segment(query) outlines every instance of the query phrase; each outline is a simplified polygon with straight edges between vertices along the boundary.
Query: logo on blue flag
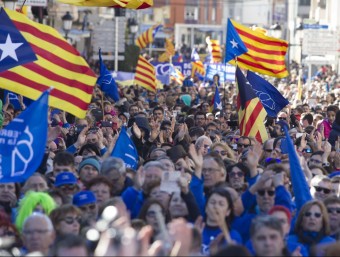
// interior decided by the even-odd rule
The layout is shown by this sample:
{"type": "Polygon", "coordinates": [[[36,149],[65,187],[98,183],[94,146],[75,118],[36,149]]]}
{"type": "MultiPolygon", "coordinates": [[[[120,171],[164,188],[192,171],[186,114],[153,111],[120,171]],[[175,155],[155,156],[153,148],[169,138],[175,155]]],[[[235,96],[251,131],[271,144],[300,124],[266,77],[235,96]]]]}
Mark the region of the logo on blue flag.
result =
{"type": "Polygon", "coordinates": [[[136,170],[138,163],[138,153],[136,148],[133,142],[130,138],[126,131],[126,128],[123,126],[120,133],[114,148],[111,154],[112,158],[113,157],[121,158],[124,162],[126,166],[127,167],[136,170]]]}
{"type": "Polygon", "coordinates": [[[228,19],[227,29],[226,44],[226,51],[225,58],[224,62],[226,63],[240,55],[248,51],[247,47],[245,45],[237,32],[230,19],[228,19]]]}
{"type": "Polygon", "coordinates": [[[193,48],[191,55],[191,61],[197,62],[195,61],[200,61],[200,57],[195,48],[193,48]]]}
{"type": "Polygon", "coordinates": [[[22,182],[28,179],[37,169],[40,165],[44,155],[48,129],[48,104],[49,90],[43,93],[38,100],[34,102],[24,111],[2,130],[0,130],[0,183],[18,182],[22,182]]]}
{"type": "Polygon", "coordinates": [[[30,45],[21,34],[8,16],[3,7],[0,11],[0,21],[1,19],[0,28],[0,72],[2,72],[17,66],[38,60],[31,46],[30,45]]]}
{"type": "Polygon", "coordinates": [[[290,103],[289,102],[286,98],[285,99],[282,95],[276,88],[267,81],[261,77],[250,71],[248,71],[247,74],[247,80],[257,96],[259,98],[267,113],[269,117],[276,117],[281,110],[290,103]]]}
{"type": "MultiPolygon", "coordinates": [[[[21,110],[21,108],[19,100],[19,95],[10,91],[6,90],[4,90],[4,102],[6,102],[7,95],[8,95],[8,99],[11,104],[13,105],[15,110],[21,110]]],[[[24,103],[26,107],[30,105],[33,101],[33,100],[26,97],[23,97],[23,103],[24,103]]]]}
{"type": "Polygon", "coordinates": [[[216,86],[214,98],[214,109],[217,109],[222,110],[222,105],[219,94],[218,87],[216,86]]]}
{"type": "Polygon", "coordinates": [[[120,99],[117,86],[114,77],[113,79],[113,74],[109,71],[107,69],[102,59],[101,54],[101,49],[99,49],[99,53],[100,71],[100,75],[97,80],[97,84],[99,85],[101,90],[108,96],[114,100],[116,103],[120,99]]]}

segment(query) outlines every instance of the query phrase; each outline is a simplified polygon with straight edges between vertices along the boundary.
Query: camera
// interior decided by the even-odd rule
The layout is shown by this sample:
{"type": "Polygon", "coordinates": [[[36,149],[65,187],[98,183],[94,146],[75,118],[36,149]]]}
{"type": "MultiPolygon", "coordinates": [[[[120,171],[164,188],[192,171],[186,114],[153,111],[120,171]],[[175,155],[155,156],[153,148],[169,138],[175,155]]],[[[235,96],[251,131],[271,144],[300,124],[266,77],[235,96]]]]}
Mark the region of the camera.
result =
{"type": "Polygon", "coordinates": [[[101,127],[112,127],[113,123],[112,121],[101,121],[101,127]]]}

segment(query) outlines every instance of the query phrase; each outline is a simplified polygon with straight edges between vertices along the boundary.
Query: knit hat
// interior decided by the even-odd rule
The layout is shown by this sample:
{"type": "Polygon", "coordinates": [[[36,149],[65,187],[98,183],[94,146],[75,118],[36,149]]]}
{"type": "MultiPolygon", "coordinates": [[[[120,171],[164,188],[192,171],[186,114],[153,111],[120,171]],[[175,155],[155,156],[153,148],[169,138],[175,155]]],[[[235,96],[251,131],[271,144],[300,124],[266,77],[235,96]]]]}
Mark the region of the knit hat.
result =
{"type": "Polygon", "coordinates": [[[272,207],[268,212],[269,215],[271,215],[275,212],[279,212],[277,211],[284,212],[286,214],[288,222],[288,224],[290,224],[292,217],[290,212],[289,209],[283,206],[279,205],[276,205],[272,207]]]}
{"type": "Polygon", "coordinates": [[[70,185],[75,184],[77,183],[77,179],[73,173],[71,172],[60,172],[56,177],[54,185],[55,187],[59,187],[63,185],[70,185]]]}
{"type": "Polygon", "coordinates": [[[188,155],[182,145],[176,145],[171,148],[172,149],[167,150],[167,156],[169,156],[171,160],[175,163],[181,158],[186,158],[184,157],[188,156],[188,155]]]}
{"type": "Polygon", "coordinates": [[[147,140],[149,136],[151,129],[150,125],[149,124],[148,119],[144,117],[136,117],[135,116],[134,121],[137,125],[137,126],[145,131],[145,139],[147,140]]]}
{"type": "Polygon", "coordinates": [[[73,196],[73,205],[78,206],[76,207],[81,207],[81,206],[89,204],[96,203],[97,200],[96,197],[92,191],[82,191],[80,192],[79,192],[73,196]]]}
{"type": "Polygon", "coordinates": [[[86,165],[90,165],[97,169],[98,173],[100,170],[100,163],[94,158],[89,157],[89,158],[84,159],[79,165],[78,171],[82,171],[80,170],[86,165]]]}

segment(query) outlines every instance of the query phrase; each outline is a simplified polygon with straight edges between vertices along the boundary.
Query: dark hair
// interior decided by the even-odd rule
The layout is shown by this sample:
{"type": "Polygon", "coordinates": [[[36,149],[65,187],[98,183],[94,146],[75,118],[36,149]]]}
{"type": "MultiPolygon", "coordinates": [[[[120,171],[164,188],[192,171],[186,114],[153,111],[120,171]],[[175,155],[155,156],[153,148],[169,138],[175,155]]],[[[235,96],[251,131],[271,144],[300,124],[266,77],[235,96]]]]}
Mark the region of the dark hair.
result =
{"type": "Polygon", "coordinates": [[[143,204],[140,211],[138,218],[142,220],[146,221],[146,216],[147,212],[151,205],[156,204],[160,206],[164,215],[165,219],[165,223],[168,223],[170,221],[170,217],[168,212],[159,200],[153,199],[147,199],[143,204]]]}
{"type": "Polygon", "coordinates": [[[53,245],[50,251],[50,256],[55,257],[59,256],[58,253],[60,249],[65,248],[69,249],[72,248],[79,247],[83,247],[88,253],[88,249],[85,241],[81,236],[70,234],[69,234],[59,238],[53,245]]]}
{"type": "Polygon", "coordinates": [[[335,105],[329,105],[327,108],[326,112],[327,110],[327,112],[332,111],[336,113],[338,110],[339,112],[339,108],[335,105]]]}
{"type": "Polygon", "coordinates": [[[210,199],[212,195],[216,194],[222,197],[226,198],[230,212],[229,216],[225,218],[226,223],[229,229],[234,218],[234,206],[231,195],[230,194],[227,190],[221,187],[218,187],[211,190],[207,198],[205,208],[207,207],[209,200],[210,199]]]}
{"type": "Polygon", "coordinates": [[[152,113],[154,114],[155,111],[159,110],[163,113],[164,113],[164,109],[160,106],[156,106],[153,110],[152,113]]]}
{"type": "Polygon", "coordinates": [[[53,166],[56,165],[70,165],[74,166],[74,157],[71,153],[64,151],[60,152],[58,152],[55,156],[53,160],[53,166]]]}
{"type": "Polygon", "coordinates": [[[110,196],[112,196],[111,193],[112,195],[113,184],[107,177],[103,176],[97,176],[93,178],[86,184],[86,187],[89,191],[91,187],[98,184],[103,184],[108,186],[109,188],[110,196]]]}
{"type": "Polygon", "coordinates": [[[313,124],[313,115],[310,113],[305,114],[307,115],[303,115],[305,116],[301,119],[306,120],[307,120],[308,124],[311,125],[313,124]]]}
{"type": "Polygon", "coordinates": [[[227,169],[227,181],[229,181],[229,175],[232,171],[233,168],[236,167],[240,169],[244,174],[244,178],[245,177],[250,175],[250,169],[244,164],[240,162],[238,163],[227,166],[226,171],[227,169]]]}
{"type": "Polygon", "coordinates": [[[204,116],[205,121],[206,119],[205,112],[201,111],[197,111],[194,116],[194,119],[195,121],[198,115],[203,116],[204,116]]]}
{"type": "Polygon", "coordinates": [[[241,256],[239,257],[243,256],[247,257],[248,256],[252,256],[249,251],[245,246],[241,245],[227,245],[217,251],[215,254],[214,254],[210,256],[217,257],[225,257],[223,256],[230,257],[234,256],[236,257],[241,256]]]}
{"type": "Polygon", "coordinates": [[[83,145],[80,149],[78,153],[80,155],[82,155],[85,150],[89,150],[95,152],[96,156],[101,156],[100,151],[97,145],[92,143],[87,143],[83,145]]]}
{"type": "Polygon", "coordinates": [[[325,153],[322,151],[315,151],[317,152],[313,152],[310,157],[311,158],[313,156],[320,155],[321,156],[325,153]]]}

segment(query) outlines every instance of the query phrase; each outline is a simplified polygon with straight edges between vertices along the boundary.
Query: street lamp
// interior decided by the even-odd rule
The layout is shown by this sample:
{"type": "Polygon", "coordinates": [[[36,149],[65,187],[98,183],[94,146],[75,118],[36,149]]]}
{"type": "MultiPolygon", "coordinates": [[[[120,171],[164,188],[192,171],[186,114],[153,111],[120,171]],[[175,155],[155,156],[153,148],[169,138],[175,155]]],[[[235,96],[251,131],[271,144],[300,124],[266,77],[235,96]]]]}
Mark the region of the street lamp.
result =
{"type": "Polygon", "coordinates": [[[128,24],[130,32],[132,35],[132,44],[134,44],[135,38],[135,36],[138,31],[138,24],[134,18],[130,19],[129,18],[129,22],[128,24]]]}
{"type": "Polygon", "coordinates": [[[273,37],[277,38],[281,38],[282,34],[282,28],[280,24],[276,23],[274,25],[270,26],[269,30],[270,30],[273,37]]]}
{"type": "Polygon", "coordinates": [[[67,41],[68,37],[68,34],[70,31],[72,27],[73,20],[73,16],[67,11],[65,15],[62,17],[63,25],[63,29],[65,32],[65,38],[67,41]]]}

